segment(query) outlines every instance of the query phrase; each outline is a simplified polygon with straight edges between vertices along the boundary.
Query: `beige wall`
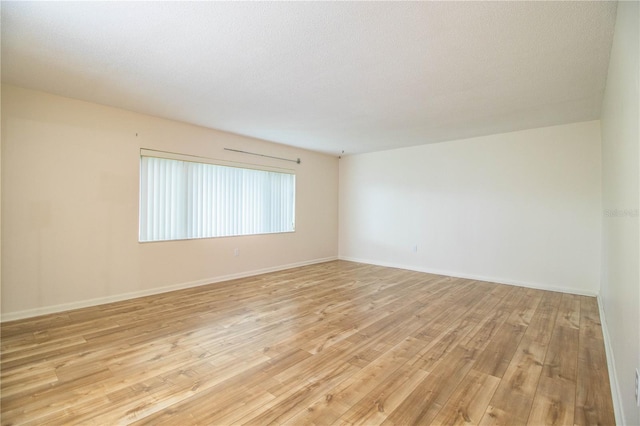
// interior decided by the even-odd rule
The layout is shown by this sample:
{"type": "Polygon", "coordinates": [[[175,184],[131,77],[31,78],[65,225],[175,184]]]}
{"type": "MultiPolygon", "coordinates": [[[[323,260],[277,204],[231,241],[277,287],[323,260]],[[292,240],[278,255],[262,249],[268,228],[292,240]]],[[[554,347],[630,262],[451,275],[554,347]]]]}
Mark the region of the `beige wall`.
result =
{"type": "Polygon", "coordinates": [[[634,399],[634,370],[640,367],[640,237],[638,211],[640,194],[639,154],[640,134],[639,128],[640,112],[639,104],[640,54],[640,10],[638,2],[619,2],[617,12],[617,17],[602,114],[603,202],[603,267],[601,293],[606,328],[610,343],[609,360],[614,366],[614,392],[618,394],[621,404],[617,413],[619,424],[640,425],[640,412],[634,399]]]}
{"type": "Polygon", "coordinates": [[[600,287],[601,185],[600,129],[598,120],[567,125],[543,128],[346,157],[340,159],[340,258],[463,277],[595,295],[600,287]]]}
{"type": "Polygon", "coordinates": [[[10,86],[2,86],[2,319],[15,318],[159,291],[181,286],[200,284],[231,277],[337,257],[337,220],[338,160],[333,157],[204,128],[10,86]],[[295,168],[297,179],[296,233],[138,244],[139,148],[149,148],[233,161],[295,168]],[[300,165],[224,151],[226,147],[303,160],[300,165]],[[238,257],[232,256],[235,248],[241,249],[238,257]]]}

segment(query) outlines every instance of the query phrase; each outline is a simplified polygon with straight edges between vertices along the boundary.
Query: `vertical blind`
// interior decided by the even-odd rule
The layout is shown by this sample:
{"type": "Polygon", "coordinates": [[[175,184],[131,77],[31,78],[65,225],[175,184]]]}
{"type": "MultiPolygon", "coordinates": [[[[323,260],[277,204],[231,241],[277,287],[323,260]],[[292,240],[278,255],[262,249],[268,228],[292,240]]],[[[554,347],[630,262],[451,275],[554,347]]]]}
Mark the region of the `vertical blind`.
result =
{"type": "Polygon", "coordinates": [[[140,178],[140,216],[139,241],[155,241],[287,232],[295,230],[295,174],[287,173],[153,157],[142,155],[141,159],[140,178]]]}

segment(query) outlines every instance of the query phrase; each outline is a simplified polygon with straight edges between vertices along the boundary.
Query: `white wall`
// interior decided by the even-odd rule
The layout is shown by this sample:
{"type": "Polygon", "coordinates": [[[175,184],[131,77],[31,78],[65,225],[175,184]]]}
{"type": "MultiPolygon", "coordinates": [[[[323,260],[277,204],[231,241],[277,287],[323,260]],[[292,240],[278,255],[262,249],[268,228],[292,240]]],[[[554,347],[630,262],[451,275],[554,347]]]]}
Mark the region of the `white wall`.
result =
{"type": "Polygon", "coordinates": [[[339,252],[341,258],[445,274],[595,295],[599,289],[601,224],[601,166],[599,121],[591,121],[361,155],[343,157],[340,161],[339,252]]]}
{"type": "Polygon", "coordinates": [[[333,157],[177,122],[9,86],[2,86],[2,319],[15,318],[159,291],[169,287],[212,282],[220,279],[337,257],[337,220],[338,160],[333,157]],[[291,158],[301,157],[302,164],[283,164],[296,169],[297,181],[296,233],[138,244],[139,151],[142,147],[249,163],[283,166],[282,162],[225,151],[226,147],[291,158]],[[234,248],[240,248],[240,256],[233,257],[234,248]]]}
{"type": "Polygon", "coordinates": [[[621,424],[640,425],[640,413],[634,399],[634,370],[640,367],[640,236],[638,215],[640,191],[639,156],[640,134],[639,130],[640,110],[639,106],[640,52],[640,10],[638,2],[619,2],[602,115],[603,203],[603,256],[601,297],[611,349],[609,360],[615,366],[615,379],[622,407],[622,419],[617,419],[621,424]]]}
{"type": "MultiPolygon", "coordinates": [[[[1,180],[2,172],[1,167],[2,161],[1,157],[2,151],[2,134],[1,129],[2,125],[0,119],[0,242],[2,241],[1,233],[2,225],[1,227],[2,220],[1,216],[2,208],[2,202],[1,191],[2,185],[1,180]]],[[[2,314],[2,244],[0,243],[0,319],[2,314]]],[[[1,100],[2,89],[0,84],[0,98],[1,100]]],[[[1,106],[1,101],[0,104],[0,117],[2,117],[1,106]]]]}

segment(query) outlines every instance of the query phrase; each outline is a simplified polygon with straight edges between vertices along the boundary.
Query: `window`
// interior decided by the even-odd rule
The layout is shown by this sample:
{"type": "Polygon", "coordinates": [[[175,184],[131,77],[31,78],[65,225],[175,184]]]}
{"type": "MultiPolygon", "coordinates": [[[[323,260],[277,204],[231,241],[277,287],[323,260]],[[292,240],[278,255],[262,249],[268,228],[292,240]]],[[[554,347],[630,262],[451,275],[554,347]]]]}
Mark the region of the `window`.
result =
{"type": "Polygon", "coordinates": [[[140,209],[139,238],[140,242],[291,232],[295,230],[295,174],[290,170],[252,168],[248,164],[244,166],[217,164],[207,159],[147,150],[141,150],[140,183],[140,209]]]}

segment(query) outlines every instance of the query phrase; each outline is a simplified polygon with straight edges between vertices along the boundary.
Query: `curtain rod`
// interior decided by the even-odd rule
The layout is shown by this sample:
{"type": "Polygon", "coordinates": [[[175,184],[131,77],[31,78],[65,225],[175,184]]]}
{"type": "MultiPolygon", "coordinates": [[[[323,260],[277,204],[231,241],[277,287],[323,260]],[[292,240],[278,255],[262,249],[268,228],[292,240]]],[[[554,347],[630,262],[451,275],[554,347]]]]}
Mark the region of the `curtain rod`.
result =
{"type": "Polygon", "coordinates": [[[301,162],[300,158],[295,159],[295,160],[284,158],[267,155],[239,150],[236,149],[224,148],[224,150],[236,152],[241,153],[258,156],[264,157],[281,160],[284,161],[294,162],[295,163],[300,164],[301,162]]]}

